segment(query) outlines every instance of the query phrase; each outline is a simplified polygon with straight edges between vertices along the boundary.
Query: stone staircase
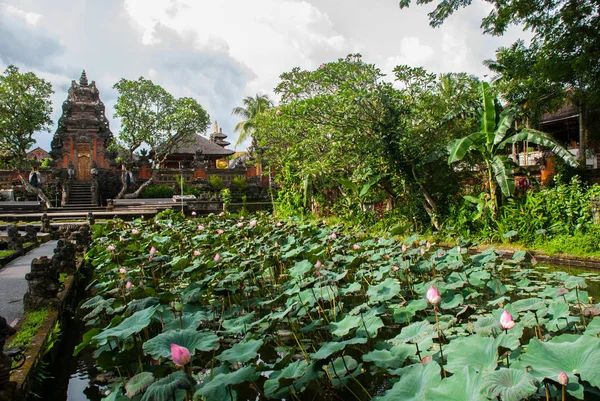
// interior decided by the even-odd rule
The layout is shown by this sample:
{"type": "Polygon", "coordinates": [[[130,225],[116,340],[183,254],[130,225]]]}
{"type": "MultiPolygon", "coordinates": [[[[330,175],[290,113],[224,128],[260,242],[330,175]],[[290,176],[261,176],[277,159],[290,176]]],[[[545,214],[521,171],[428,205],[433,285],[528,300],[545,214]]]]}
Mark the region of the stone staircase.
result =
{"type": "Polygon", "coordinates": [[[69,209],[88,209],[91,207],[96,207],[97,205],[96,201],[92,199],[91,186],[91,181],[75,181],[71,184],[71,188],[67,202],[62,208],[69,209]]]}

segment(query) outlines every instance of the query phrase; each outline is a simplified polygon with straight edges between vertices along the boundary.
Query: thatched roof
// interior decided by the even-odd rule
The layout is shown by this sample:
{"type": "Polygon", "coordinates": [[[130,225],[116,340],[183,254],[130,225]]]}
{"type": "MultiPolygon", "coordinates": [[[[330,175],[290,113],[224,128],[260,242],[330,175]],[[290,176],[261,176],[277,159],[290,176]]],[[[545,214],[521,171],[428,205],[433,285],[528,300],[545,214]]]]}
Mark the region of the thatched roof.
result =
{"type": "Polygon", "coordinates": [[[197,150],[201,150],[204,155],[209,156],[217,156],[222,157],[231,155],[236,152],[233,150],[227,149],[220,146],[199,134],[195,134],[195,139],[189,142],[185,145],[173,150],[170,154],[190,154],[195,155],[197,150]]]}

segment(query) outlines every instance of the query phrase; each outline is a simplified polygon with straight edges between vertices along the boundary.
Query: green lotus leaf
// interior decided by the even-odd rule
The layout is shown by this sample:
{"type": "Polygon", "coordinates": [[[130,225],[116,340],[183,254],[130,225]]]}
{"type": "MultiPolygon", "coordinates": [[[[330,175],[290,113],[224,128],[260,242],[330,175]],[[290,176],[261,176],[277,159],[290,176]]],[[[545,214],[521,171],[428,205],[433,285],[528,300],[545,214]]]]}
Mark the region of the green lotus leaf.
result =
{"type": "Polygon", "coordinates": [[[471,273],[468,278],[469,284],[476,287],[484,285],[486,280],[488,280],[491,276],[489,272],[485,271],[476,271],[472,273],[471,273]]]}
{"type": "Polygon", "coordinates": [[[405,306],[394,309],[394,318],[395,322],[402,323],[406,323],[410,322],[417,312],[422,311],[427,309],[428,303],[426,299],[422,298],[417,298],[419,299],[409,301],[405,306]]]}
{"type": "Polygon", "coordinates": [[[180,318],[175,318],[167,323],[165,325],[163,332],[174,330],[185,330],[190,329],[194,330],[197,329],[201,321],[207,320],[207,316],[205,312],[199,311],[195,313],[182,314],[184,315],[180,318]]]}
{"type": "Polygon", "coordinates": [[[521,345],[518,337],[516,337],[513,331],[516,327],[506,333],[502,333],[496,337],[496,343],[497,347],[503,347],[510,350],[516,350],[521,345]]]}
{"type": "Polygon", "coordinates": [[[288,270],[289,275],[293,278],[297,280],[303,278],[305,274],[309,272],[313,267],[313,265],[310,261],[306,260],[301,260],[303,261],[296,262],[296,263],[292,268],[288,270]]]}
{"type": "Polygon", "coordinates": [[[112,338],[116,337],[119,340],[124,340],[129,339],[132,335],[145,329],[150,324],[158,306],[155,306],[136,312],[132,315],[124,319],[116,326],[111,328],[105,329],[101,332],[93,337],[93,340],[99,345],[103,345],[107,343],[108,338],[112,338]]]}
{"type": "Polygon", "coordinates": [[[522,262],[525,258],[526,256],[526,252],[522,250],[519,250],[513,253],[512,260],[513,262],[518,263],[522,262]]]}
{"type": "Polygon", "coordinates": [[[567,280],[566,280],[564,284],[565,288],[569,289],[580,288],[580,289],[587,288],[587,284],[585,280],[585,278],[581,277],[573,276],[569,276],[567,280]]]}
{"type": "Polygon", "coordinates": [[[477,319],[473,324],[473,330],[478,334],[486,336],[492,336],[496,335],[502,331],[499,320],[494,317],[486,316],[477,319]]]}
{"type": "Polygon", "coordinates": [[[143,344],[144,353],[151,355],[155,359],[171,357],[171,344],[175,344],[187,348],[192,356],[196,354],[196,350],[203,351],[209,351],[219,349],[219,337],[215,334],[211,332],[199,332],[193,329],[181,330],[162,333],[150,339],[143,344]]]}
{"type": "Polygon", "coordinates": [[[494,278],[486,282],[487,287],[497,296],[499,296],[503,295],[507,292],[507,288],[504,285],[501,280],[497,278],[494,278]]]}
{"type": "Polygon", "coordinates": [[[189,379],[186,373],[182,371],[177,371],[155,382],[149,386],[142,397],[141,401],[162,401],[170,399],[175,392],[180,389],[188,389],[192,388],[192,384],[189,379]]]}
{"type": "Polygon", "coordinates": [[[153,240],[154,242],[162,244],[171,242],[171,237],[169,236],[159,236],[157,235],[153,237],[153,240]]]}
{"type": "Polygon", "coordinates": [[[255,312],[253,312],[240,316],[236,318],[224,320],[222,325],[225,330],[229,333],[234,334],[242,334],[247,332],[258,322],[252,322],[255,312]]]}
{"type": "Polygon", "coordinates": [[[259,340],[249,340],[244,342],[240,342],[236,344],[231,348],[224,351],[219,355],[217,357],[219,360],[233,364],[237,362],[244,363],[258,356],[258,351],[263,344],[263,339],[259,340]]]}
{"type": "Polygon", "coordinates": [[[530,341],[527,351],[520,357],[521,366],[531,366],[530,373],[540,381],[546,378],[555,381],[561,372],[566,372],[569,379],[567,390],[570,394],[579,399],[583,399],[583,389],[576,374],[596,388],[600,388],[600,371],[597,364],[600,359],[600,339],[596,337],[566,334],[555,337],[550,342],[542,342],[536,339],[530,341]]]}
{"type": "Polygon", "coordinates": [[[235,394],[235,390],[231,389],[230,386],[248,381],[255,380],[259,375],[252,366],[246,366],[236,371],[229,373],[220,373],[215,375],[211,380],[200,385],[194,395],[194,399],[199,399],[201,395],[205,401],[221,401],[231,399],[231,395],[235,394]]]}
{"type": "Polygon", "coordinates": [[[504,401],[519,401],[527,398],[533,395],[537,392],[539,385],[538,380],[530,374],[523,370],[508,368],[503,368],[498,370],[484,373],[481,387],[483,392],[487,394],[491,399],[499,398],[504,401]]]}
{"type": "Polygon", "coordinates": [[[305,360],[299,360],[288,364],[284,369],[272,373],[268,380],[264,382],[265,395],[270,398],[275,398],[280,399],[285,397],[289,392],[288,388],[294,385],[294,382],[305,374],[308,364],[305,360]]]}
{"type": "Polygon", "coordinates": [[[546,302],[539,298],[527,298],[516,301],[510,304],[513,310],[517,312],[523,312],[533,310],[537,310],[541,308],[546,306],[546,302]]]}
{"type": "Polygon", "coordinates": [[[363,288],[362,287],[359,282],[354,282],[344,288],[340,288],[341,295],[345,296],[359,291],[363,288]]]}
{"type": "Polygon", "coordinates": [[[544,324],[545,329],[551,332],[561,331],[568,327],[571,322],[578,322],[579,318],[575,317],[571,317],[569,311],[569,307],[567,304],[560,302],[551,302],[548,308],[548,315],[545,317],[549,320],[544,324]]]}
{"type": "Polygon", "coordinates": [[[331,362],[324,367],[329,373],[333,377],[341,378],[354,372],[359,365],[357,361],[349,355],[344,355],[346,356],[336,358],[333,362],[331,362]]]}
{"type": "Polygon", "coordinates": [[[399,381],[395,383],[393,387],[382,396],[373,398],[374,401],[395,401],[399,400],[406,401],[421,401],[425,399],[425,394],[428,389],[438,387],[441,381],[440,366],[435,362],[432,361],[425,364],[418,363],[406,369],[399,381]]]}
{"type": "Polygon", "coordinates": [[[447,357],[447,363],[445,369],[450,372],[456,372],[468,365],[473,366],[477,371],[490,370],[496,369],[498,356],[498,347],[495,338],[478,336],[468,336],[470,337],[456,338],[444,347],[444,353],[447,357]]]}
{"type": "Polygon", "coordinates": [[[367,291],[367,295],[371,303],[383,302],[391,299],[397,296],[400,292],[400,285],[398,280],[392,278],[388,278],[379,284],[370,286],[367,291]]]}
{"type": "Polygon", "coordinates": [[[600,332],[600,317],[596,315],[593,319],[588,325],[585,330],[584,335],[587,335],[597,337],[600,332]]]}
{"type": "Polygon", "coordinates": [[[348,314],[339,322],[332,322],[330,325],[330,329],[333,335],[338,337],[342,337],[348,334],[349,332],[358,327],[362,324],[362,320],[361,316],[353,316],[348,314]]]}
{"type": "Polygon", "coordinates": [[[457,307],[463,304],[464,300],[464,297],[460,294],[454,294],[452,295],[446,296],[444,297],[440,306],[443,309],[452,309],[457,307]]]}
{"type": "Polygon", "coordinates": [[[443,401],[485,401],[489,400],[480,391],[482,379],[482,374],[478,372],[473,366],[468,366],[460,370],[450,377],[441,381],[438,387],[428,389],[424,398],[428,400],[443,401]]]}
{"type": "Polygon", "coordinates": [[[357,337],[365,337],[372,338],[376,337],[380,328],[384,327],[384,323],[379,316],[385,313],[385,306],[381,306],[378,308],[371,308],[365,313],[361,313],[362,323],[359,327],[356,333],[357,337]]]}
{"type": "Polygon", "coordinates": [[[434,335],[436,328],[427,321],[419,321],[421,322],[416,322],[404,327],[398,335],[390,340],[389,341],[394,344],[413,343],[418,343],[425,339],[434,335]]]}
{"type": "Polygon", "coordinates": [[[409,356],[414,355],[416,350],[414,346],[406,344],[393,346],[390,350],[383,349],[379,350],[373,350],[363,356],[363,362],[373,362],[378,367],[385,369],[397,369],[401,367],[409,356]]]}
{"type": "Polygon", "coordinates": [[[131,399],[136,395],[145,392],[148,387],[154,382],[154,375],[150,372],[142,372],[132,377],[126,384],[125,387],[127,397],[131,399]]]}
{"type": "Polygon", "coordinates": [[[344,349],[347,345],[358,344],[365,344],[368,338],[356,337],[351,339],[343,341],[328,342],[322,345],[320,349],[316,353],[310,354],[311,359],[318,360],[326,359],[331,355],[344,349]]]}

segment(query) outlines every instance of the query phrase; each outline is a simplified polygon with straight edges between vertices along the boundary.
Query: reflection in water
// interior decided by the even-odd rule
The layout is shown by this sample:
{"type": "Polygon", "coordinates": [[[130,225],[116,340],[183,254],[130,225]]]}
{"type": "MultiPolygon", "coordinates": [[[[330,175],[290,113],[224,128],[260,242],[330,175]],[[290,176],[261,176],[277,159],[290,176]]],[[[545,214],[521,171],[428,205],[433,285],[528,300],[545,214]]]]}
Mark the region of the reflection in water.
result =
{"type": "Polygon", "coordinates": [[[98,401],[102,398],[98,387],[90,382],[90,379],[93,363],[89,355],[83,355],[78,359],[75,372],[71,374],[68,382],[67,395],[66,401],[98,401]],[[88,365],[91,361],[92,365],[88,365]]]}

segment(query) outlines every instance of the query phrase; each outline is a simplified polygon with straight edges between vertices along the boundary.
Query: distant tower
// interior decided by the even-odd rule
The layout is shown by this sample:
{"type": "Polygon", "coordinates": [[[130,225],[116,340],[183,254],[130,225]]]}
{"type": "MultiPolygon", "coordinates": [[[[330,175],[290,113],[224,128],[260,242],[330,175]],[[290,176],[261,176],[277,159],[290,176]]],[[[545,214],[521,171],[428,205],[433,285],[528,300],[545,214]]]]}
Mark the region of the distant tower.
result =
{"type": "Polygon", "coordinates": [[[216,144],[224,148],[230,144],[230,143],[224,140],[228,137],[224,133],[223,135],[222,128],[219,129],[216,121],[215,120],[214,127],[214,132],[210,135],[210,140],[216,144]]]}
{"type": "Polygon", "coordinates": [[[91,176],[91,170],[94,164],[96,168],[108,168],[110,164],[107,153],[107,149],[113,139],[113,135],[109,127],[109,122],[105,114],[105,107],[99,96],[99,92],[93,80],[90,84],[84,69],[78,83],[73,80],[66,99],[62,106],[63,112],[58,122],[58,127],[52,141],[51,148],[51,155],[57,164],[57,168],[67,169],[71,163],[75,171],[76,180],[89,180],[91,176]]]}

